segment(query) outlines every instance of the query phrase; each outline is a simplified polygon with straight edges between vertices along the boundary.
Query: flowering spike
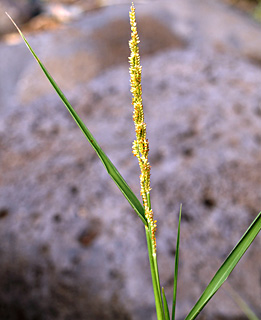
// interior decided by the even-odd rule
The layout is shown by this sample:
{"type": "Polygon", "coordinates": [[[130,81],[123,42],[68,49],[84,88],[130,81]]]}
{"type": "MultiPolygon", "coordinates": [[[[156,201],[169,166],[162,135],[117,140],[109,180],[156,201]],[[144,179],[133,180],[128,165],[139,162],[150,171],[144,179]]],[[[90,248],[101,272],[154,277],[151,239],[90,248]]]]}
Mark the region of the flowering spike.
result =
{"type": "Polygon", "coordinates": [[[134,140],[132,147],[132,152],[138,159],[141,172],[140,179],[141,194],[145,211],[145,215],[147,219],[150,232],[153,249],[153,253],[156,254],[156,240],[155,236],[156,228],[156,222],[153,218],[153,212],[151,209],[149,201],[150,185],[150,165],[148,161],[149,143],[146,137],[146,124],[144,121],[143,105],[142,98],[141,75],[142,68],[140,64],[140,59],[138,43],[140,42],[137,30],[134,4],[132,2],[131,10],[129,14],[130,18],[131,32],[131,40],[129,41],[129,45],[131,53],[129,59],[130,66],[129,70],[130,74],[130,81],[132,97],[133,111],[133,119],[135,127],[136,136],[136,140],[134,140]]]}

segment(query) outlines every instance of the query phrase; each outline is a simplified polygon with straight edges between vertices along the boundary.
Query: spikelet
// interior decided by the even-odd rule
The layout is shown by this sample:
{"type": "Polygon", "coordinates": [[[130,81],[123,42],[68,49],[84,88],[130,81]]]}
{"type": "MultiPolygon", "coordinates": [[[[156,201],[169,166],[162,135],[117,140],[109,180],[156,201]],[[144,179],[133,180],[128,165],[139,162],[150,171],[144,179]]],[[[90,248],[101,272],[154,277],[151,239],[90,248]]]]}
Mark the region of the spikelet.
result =
{"type": "Polygon", "coordinates": [[[129,43],[131,54],[129,58],[130,68],[129,67],[132,98],[133,109],[134,107],[133,115],[133,119],[135,127],[136,136],[136,140],[134,140],[132,147],[132,152],[138,159],[141,172],[140,179],[141,194],[145,211],[145,215],[147,219],[151,236],[153,248],[153,253],[156,254],[156,240],[155,236],[156,228],[156,221],[153,220],[153,213],[148,202],[149,194],[151,189],[150,186],[150,165],[148,159],[149,143],[146,137],[146,124],[144,121],[143,105],[142,98],[141,75],[142,68],[140,64],[140,59],[138,43],[140,42],[137,30],[134,4],[132,3],[131,9],[129,14],[130,18],[131,32],[131,39],[129,43]]]}

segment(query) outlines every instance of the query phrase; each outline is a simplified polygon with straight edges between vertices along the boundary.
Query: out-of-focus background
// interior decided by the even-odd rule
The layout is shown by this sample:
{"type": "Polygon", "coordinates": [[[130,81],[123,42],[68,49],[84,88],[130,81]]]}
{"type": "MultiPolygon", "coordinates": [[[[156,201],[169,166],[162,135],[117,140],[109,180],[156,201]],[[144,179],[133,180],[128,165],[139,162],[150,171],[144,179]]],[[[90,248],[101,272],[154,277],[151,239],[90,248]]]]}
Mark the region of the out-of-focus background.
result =
{"type": "MultiPolygon", "coordinates": [[[[128,16],[130,1],[94,0],[66,1],[0,0],[0,272],[0,320],[56,320],[123,319],[130,320],[155,319],[154,304],[144,231],[140,221],[108,176],[104,168],[46,79],[4,13],[8,12],[24,31],[30,43],[96,138],[135,192],[139,195],[139,171],[136,159],[131,155],[131,145],[134,138],[128,64],[130,30],[128,16]]],[[[136,1],[138,28],[141,41],[141,60],[143,68],[143,98],[150,145],[150,160],[152,167],[152,204],[158,224],[157,243],[161,280],[170,302],[172,291],[175,245],[179,204],[183,203],[180,264],[177,305],[178,320],[184,318],[224,259],[261,209],[261,28],[259,20],[261,10],[258,1],[179,0],[165,1],[136,1]]],[[[237,292],[261,318],[261,241],[260,234],[225,284],[205,309],[199,319],[247,319],[230,292],[237,292]]]]}

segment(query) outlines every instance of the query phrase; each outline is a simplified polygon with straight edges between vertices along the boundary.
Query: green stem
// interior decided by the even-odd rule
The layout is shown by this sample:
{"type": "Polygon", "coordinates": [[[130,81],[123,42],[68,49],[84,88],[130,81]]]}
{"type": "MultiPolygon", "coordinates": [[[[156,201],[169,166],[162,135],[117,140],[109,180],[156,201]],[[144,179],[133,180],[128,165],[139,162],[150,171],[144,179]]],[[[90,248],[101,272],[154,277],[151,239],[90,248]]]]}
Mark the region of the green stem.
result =
{"type": "MultiPolygon", "coordinates": [[[[158,320],[165,319],[164,313],[163,304],[161,293],[160,281],[158,268],[157,257],[156,252],[154,252],[151,234],[150,224],[148,222],[148,226],[149,227],[145,226],[146,234],[148,249],[150,264],[152,280],[154,292],[155,302],[156,307],[157,317],[158,320]]],[[[149,209],[151,209],[151,203],[150,194],[148,191],[146,195],[149,209]]]]}
{"type": "MultiPolygon", "coordinates": [[[[153,254],[153,261],[155,273],[156,274],[157,288],[158,292],[161,292],[160,282],[159,275],[158,267],[157,258],[156,254],[153,254]]],[[[161,297],[161,294],[160,295],[161,297]]]]}
{"type": "MultiPolygon", "coordinates": [[[[157,258],[156,254],[152,252],[152,256],[153,260],[154,268],[156,276],[157,287],[160,294],[161,291],[161,288],[160,283],[158,267],[157,258]]],[[[151,204],[150,193],[147,193],[147,198],[149,209],[151,209],[151,204]]],[[[149,232],[151,231],[150,229],[149,232]]],[[[150,238],[151,240],[151,235],[150,238]]],[[[161,294],[160,295],[161,297],[161,294]]]]}
{"type": "Polygon", "coordinates": [[[153,257],[153,252],[152,248],[150,232],[147,226],[145,226],[146,235],[148,251],[150,264],[151,274],[153,287],[154,293],[155,303],[157,316],[157,320],[164,320],[164,315],[162,303],[160,287],[159,286],[159,279],[158,268],[155,269],[155,266],[157,266],[157,262],[155,264],[156,256],[153,257]]]}

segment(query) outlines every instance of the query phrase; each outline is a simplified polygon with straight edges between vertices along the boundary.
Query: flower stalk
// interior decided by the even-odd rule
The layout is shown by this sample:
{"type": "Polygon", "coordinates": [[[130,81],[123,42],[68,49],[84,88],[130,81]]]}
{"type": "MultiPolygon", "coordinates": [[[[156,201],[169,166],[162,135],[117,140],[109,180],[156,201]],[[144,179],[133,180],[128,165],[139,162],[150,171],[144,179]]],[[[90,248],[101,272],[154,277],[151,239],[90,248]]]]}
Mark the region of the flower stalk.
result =
{"type": "Polygon", "coordinates": [[[150,194],[151,187],[150,186],[150,164],[148,160],[149,144],[146,134],[146,125],[144,118],[142,95],[141,76],[142,68],[140,64],[139,43],[140,42],[137,30],[134,4],[132,3],[129,15],[130,16],[131,34],[131,39],[129,42],[130,51],[131,53],[129,59],[130,66],[129,70],[130,74],[130,81],[132,97],[133,113],[133,119],[135,127],[136,137],[132,146],[132,152],[135,157],[137,157],[141,173],[140,176],[140,192],[143,202],[145,216],[147,220],[148,226],[145,226],[151,273],[155,299],[156,309],[158,319],[164,319],[162,300],[157,262],[156,249],[156,236],[157,222],[154,218],[153,212],[151,207],[150,194]]]}

